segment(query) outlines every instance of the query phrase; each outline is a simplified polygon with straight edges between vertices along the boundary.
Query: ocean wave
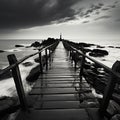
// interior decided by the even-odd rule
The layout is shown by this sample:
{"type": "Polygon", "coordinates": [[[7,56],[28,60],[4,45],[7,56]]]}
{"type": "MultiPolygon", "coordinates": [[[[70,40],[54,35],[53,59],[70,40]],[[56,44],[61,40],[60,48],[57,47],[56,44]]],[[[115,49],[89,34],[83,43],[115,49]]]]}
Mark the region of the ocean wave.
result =
{"type": "MultiPolygon", "coordinates": [[[[23,62],[26,63],[27,62],[32,63],[30,66],[26,66],[22,64],[19,65],[20,73],[21,73],[21,77],[23,85],[25,92],[26,93],[30,91],[32,87],[32,85],[28,84],[28,81],[27,83],[26,78],[29,74],[32,69],[38,65],[39,64],[35,62],[34,59],[29,59],[23,62]]],[[[7,78],[9,79],[1,80],[0,82],[0,86],[1,90],[0,91],[0,96],[8,96],[12,97],[13,96],[17,96],[17,94],[14,81],[13,78],[7,78]]]]}
{"type": "Polygon", "coordinates": [[[18,52],[22,51],[22,49],[14,48],[16,49],[12,49],[4,50],[7,52],[18,52]]]}

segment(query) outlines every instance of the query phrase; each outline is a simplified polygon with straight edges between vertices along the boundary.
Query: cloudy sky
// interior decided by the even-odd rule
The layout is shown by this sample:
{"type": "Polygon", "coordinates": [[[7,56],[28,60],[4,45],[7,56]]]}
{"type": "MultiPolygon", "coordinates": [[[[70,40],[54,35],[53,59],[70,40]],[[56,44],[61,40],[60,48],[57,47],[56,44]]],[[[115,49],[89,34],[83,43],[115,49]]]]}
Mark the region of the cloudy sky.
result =
{"type": "Polygon", "coordinates": [[[118,0],[0,0],[0,39],[9,39],[7,38],[14,39],[30,39],[41,39],[49,37],[58,37],[61,32],[65,38],[68,39],[119,39],[120,37],[120,1],[118,0]]]}

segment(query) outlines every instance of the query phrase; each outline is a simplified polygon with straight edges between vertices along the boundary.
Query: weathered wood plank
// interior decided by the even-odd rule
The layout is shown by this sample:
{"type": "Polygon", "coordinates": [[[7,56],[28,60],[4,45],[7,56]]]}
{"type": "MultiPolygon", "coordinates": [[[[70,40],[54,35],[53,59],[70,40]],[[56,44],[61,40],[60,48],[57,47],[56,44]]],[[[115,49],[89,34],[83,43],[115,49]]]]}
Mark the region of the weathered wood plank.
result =
{"type": "Polygon", "coordinates": [[[89,120],[89,118],[86,111],[84,110],[86,109],[65,109],[67,110],[63,109],[57,109],[59,110],[54,109],[56,110],[34,110],[27,113],[28,112],[24,113],[22,112],[17,116],[16,120],[89,120]]]}

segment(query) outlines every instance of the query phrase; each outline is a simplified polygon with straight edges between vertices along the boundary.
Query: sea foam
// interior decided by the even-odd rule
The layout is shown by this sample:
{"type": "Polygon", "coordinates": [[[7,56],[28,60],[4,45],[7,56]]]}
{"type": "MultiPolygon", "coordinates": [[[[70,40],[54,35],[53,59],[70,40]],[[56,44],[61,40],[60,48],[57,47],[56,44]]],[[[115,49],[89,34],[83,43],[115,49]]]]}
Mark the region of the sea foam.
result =
{"type": "MultiPolygon", "coordinates": [[[[32,58],[30,59],[29,59],[25,61],[24,60],[24,64],[26,62],[31,62],[32,64],[32,66],[25,66],[22,64],[19,65],[19,67],[21,75],[23,85],[25,92],[26,93],[30,91],[32,87],[26,80],[26,78],[29,74],[32,69],[38,65],[39,64],[35,62],[33,58],[32,58]]],[[[9,79],[1,80],[0,83],[0,88],[1,88],[0,92],[0,96],[17,96],[15,85],[13,78],[7,78],[9,79]]]]}

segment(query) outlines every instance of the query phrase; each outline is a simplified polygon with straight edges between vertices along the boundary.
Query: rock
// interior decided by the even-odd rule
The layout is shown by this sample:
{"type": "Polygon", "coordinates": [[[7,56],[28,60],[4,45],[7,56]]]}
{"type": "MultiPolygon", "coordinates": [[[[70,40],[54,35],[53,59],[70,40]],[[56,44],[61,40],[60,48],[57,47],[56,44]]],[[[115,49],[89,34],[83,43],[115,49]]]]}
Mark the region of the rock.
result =
{"type": "Polygon", "coordinates": [[[107,110],[107,111],[110,115],[114,115],[115,114],[120,113],[120,105],[113,100],[110,100],[107,110]]]}
{"type": "Polygon", "coordinates": [[[33,60],[37,63],[40,63],[40,61],[39,57],[38,57],[33,60]]]}
{"type": "Polygon", "coordinates": [[[21,64],[25,66],[25,67],[32,66],[34,64],[30,62],[26,62],[21,64]]]}
{"type": "Polygon", "coordinates": [[[83,50],[85,53],[93,51],[90,49],[83,49],[83,50]]]}
{"type": "Polygon", "coordinates": [[[97,57],[102,57],[109,54],[108,51],[104,50],[97,49],[93,49],[89,54],[90,56],[97,57]]]}
{"type": "Polygon", "coordinates": [[[78,62],[79,59],[80,61],[79,57],[79,54],[75,53],[77,52],[72,52],[71,54],[72,60],[78,62]]]}
{"type": "Polygon", "coordinates": [[[96,46],[94,44],[84,43],[79,43],[79,46],[82,47],[87,47],[96,46]]]}
{"type": "Polygon", "coordinates": [[[120,114],[116,114],[109,120],[120,120],[120,114]]]}
{"type": "MultiPolygon", "coordinates": [[[[42,61],[43,67],[45,65],[46,57],[46,55],[43,55],[42,57],[42,61]]],[[[39,58],[40,57],[34,59],[34,60],[36,63],[40,63],[40,59],[39,58]]],[[[49,57],[48,55],[47,57],[49,57]]]]}
{"type": "MultiPolygon", "coordinates": [[[[11,71],[7,72],[4,74],[0,76],[0,80],[7,79],[12,77],[12,73],[10,72],[11,71]]],[[[1,68],[0,70],[1,72],[1,68]]]]}
{"type": "Polygon", "coordinates": [[[0,50],[0,53],[5,52],[4,50],[0,50]]]}
{"type": "Polygon", "coordinates": [[[38,76],[39,78],[40,72],[40,66],[38,64],[38,66],[32,69],[26,79],[26,80],[30,82],[35,82],[33,81],[37,80],[38,76]]]}
{"type": "Polygon", "coordinates": [[[25,47],[22,45],[15,45],[15,47],[25,47]]]}
{"type": "Polygon", "coordinates": [[[43,40],[41,44],[41,45],[46,46],[47,46],[53,43],[57,40],[59,39],[50,38],[50,36],[47,40],[43,40]]]}
{"type": "Polygon", "coordinates": [[[106,59],[102,59],[102,61],[106,61],[106,59]]]}
{"type": "Polygon", "coordinates": [[[31,46],[34,47],[40,47],[42,45],[40,43],[36,41],[37,42],[32,43],[31,46]]]}
{"type": "Polygon", "coordinates": [[[113,92],[112,98],[113,100],[119,104],[120,104],[120,93],[116,93],[116,90],[114,94],[113,92]]]}
{"type": "Polygon", "coordinates": [[[105,46],[96,45],[98,46],[95,47],[100,48],[105,48],[105,46]]]}
{"type": "Polygon", "coordinates": [[[114,46],[107,46],[110,48],[114,48],[114,46]]]}
{"type": "Polygon", "coordinates": [[[0,98],[0,113],[5,111],[6,110],[7,110],[13,106],[15,106],[17,103],[17,99],[16,99],[12,97],[10,97],[4,96],[0,98]]]}
{"type": "Polygon", "coordinates": [[[87,63],[84,64],[84,69],[90,69],[91,68],[91,64],[87,63]]]}
{"type": "Polygon", "coordinates": [[[27,46],[24,48],[30,48],[32,46],[27,46]]]}

